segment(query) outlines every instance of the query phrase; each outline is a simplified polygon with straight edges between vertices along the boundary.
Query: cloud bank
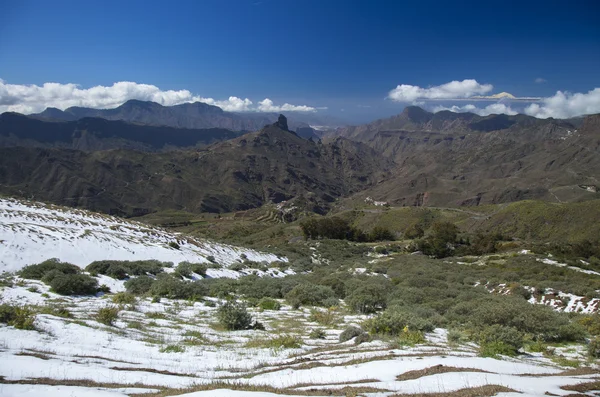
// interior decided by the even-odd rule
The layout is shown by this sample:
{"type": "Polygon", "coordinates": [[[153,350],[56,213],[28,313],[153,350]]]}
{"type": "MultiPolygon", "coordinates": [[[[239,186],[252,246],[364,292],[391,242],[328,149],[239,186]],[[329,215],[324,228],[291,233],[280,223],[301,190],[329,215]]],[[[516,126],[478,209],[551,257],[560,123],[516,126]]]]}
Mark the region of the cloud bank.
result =
{"type": "Polygon", "coordinates": [[[514,115],[518,113],[522,113],[539,118],[550,118],[565,119],[590,114],[600,113],[600,88],[596,88],[586,93],[571,93],[558,91],[554,96],[543,98],[537,103],[532,103],[525,107],[520,109],[514,109],[509,105],[501,102],[489,105],[485,107],[479,107],[473,104],[469,104],[462,106],[436,106],[431,110],[436,111],[447,110],[455,112],[469,112],[484,116],[491,114],[503,114],[514,115]]]}
{"type": "MultiPolygon", "coordinates": [[[[474,104],[437,106],[433,107],[433,111],[447,110],[455,112],[470,112],[485,116],[491,114],[506,114],[511,115],[522,113],[539,118],[569,118],[589,114],[600,113],[600,88],[596,88],[586,93],[572,93],[559,91],[553,96],[544,98],[530,97],[515,97],[507,93],[501,93],[492,95],[488,94],[494,87],[490,84],[481,84],[472,78],[461,81],[454,81],[444,84],[427,88],[405,84],[399,85],[388,93],[388,99],[398,102],[411,103],[417,105],[423,105],[429,101],[444,100],[449,102],[456,101],[498,101],[483,108],[474,104]],[[514,104],[519,101],[523,103],[530,102],[527,106],[514,104]]],[[[539,77],[535,82],[542,83],[546,81],[539,77]]]]}
{"type": "Polygon", "coordinates": [[[280,111],[295,112],[315,112],[317,108],[304,105],[292,105],[287,103],[277,107],[270,99],[266,98],[255,106],[251,100],[247,98],[243,99],[232,95],[226,100],[217,100],[194,95],[188,90],[162,90],[157,86],[132,82],[117,82],[110,86],[97,86],[89,88],[82,88],[76,84],[46,83],[40,86],[36,85],[28,85],[8,84],[0,79],[0,112],[12,111],[27,114],[40,112],[49,107],[54,107],[62,110],[74,106],[104,109],[117,107],[129,100],[133,99],[155,102],[165,106],[170,106],[193,102],[202,102],[219,107],[226,111],[241,112],[275,112],[280,111]]]}
{"type": "Polygon", "coordinates": [[[462,81],[454,81],[444,84],[427,88],[405,84],[399,85],[388,93],[388,98],[394,101],[401,102],[413,102],[420,99],[439,100],[448,99],[469,98],[478,95],[482,95],[490,92],[494,87],[490,84],[481,84],[473,79],[466,79],[462,81]]]}
{"type": "Polygon", "coordinates": [[[472,104],[468,104],[463,106],[459,106],[455,105],[449,107],[441,106],[437,106],[432,109],[435,112],[446,110],[451,111],[457,113],[462,113],[467,112],[474,113],[481,116],[486,116],[492,114],[500,114],[515,115],[519,113],[508,106],[502,103],[495,103],[482,108],[480,108],[472,104]]]}

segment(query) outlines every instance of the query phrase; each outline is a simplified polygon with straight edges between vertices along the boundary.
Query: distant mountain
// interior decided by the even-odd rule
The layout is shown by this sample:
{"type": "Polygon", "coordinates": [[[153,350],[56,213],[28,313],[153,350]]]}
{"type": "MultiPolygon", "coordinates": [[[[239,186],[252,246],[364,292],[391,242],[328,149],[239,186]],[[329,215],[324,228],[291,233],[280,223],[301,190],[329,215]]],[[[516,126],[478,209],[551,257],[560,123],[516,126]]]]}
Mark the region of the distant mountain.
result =
{"type": "Polygon", "coordinates": [[[190,129],[134,124],[121,121],[114,121],[98,118],[85,117],[74,121],[46,121],[36,119],[15,113],[2,113],[0,117],[0,145],[5,147],[18,146],[67,148],[88,151],[112,149],[131,149],[145,151],[157,151],[167,149],[204,146],[219,141],[236,137],[242,133],[220,128],[202,129],[190,129]]]}
{"type": "Polygon", "coordinates": [[[392,178],[361,194],[400,205],[422,205],[445,206],[474,205],[515,201],[523,199],[541,199],[558,202],[596,198],[596,194],[578,187],[585,185],[600,185],[600,136],[599,115],[588,116],[583,119],[571,120],[539,119],[524,115],[509,116],[502,114],[483,117],[470,113],[439,112],[434,114],[417,107],[408,107],[401,114],[366,125],[338,129],[336,134],[365,143],[397,163],[392,178]]]}
{"type": "MultiPolygon", "coordinates": [[[[172,106],[163,106],[157,103],[135,100],[129,100],[119,107],[112,109],[96,109],[80,107],[71,107],[63,111],[55,108],[48,108],[40,113],[29,116],[40,119],[53,120],[73,121],[88,117],[103,118],[109,120],[120,120],[134,123],[192,129],[223,128],[233,131],[256,131],[277,120],[278,113],[236,113],[224,111],[219,107],[200,102],[188,103],[172,106]]],[[[300,127],[307,127],[311,124],[330,123],[329,119],[313,114],[294,113],[290,119],[290,127],[294,130],[300,127]]]]}
{"type": "Polygon", "coordinates": [[[86,208],[107,213],[126,215],[140,215],[160,209],[181,209],[192,211],[226,212],[258,207],[266,203],[293,200],[303,203],[315,212],[324,212],[338,198],[356,193],[385,179],[392,163],[364,144],[339,138],[325,144],[304,139],[285,129],[281,121],[259,131],[214,144],[205,150],[184,150],[159,153],[146,153],[129,150],[115,150],[88,152],[75,150],[22,147],[0,148],[0,193],[34,198],[59,204],[86,208]]]}

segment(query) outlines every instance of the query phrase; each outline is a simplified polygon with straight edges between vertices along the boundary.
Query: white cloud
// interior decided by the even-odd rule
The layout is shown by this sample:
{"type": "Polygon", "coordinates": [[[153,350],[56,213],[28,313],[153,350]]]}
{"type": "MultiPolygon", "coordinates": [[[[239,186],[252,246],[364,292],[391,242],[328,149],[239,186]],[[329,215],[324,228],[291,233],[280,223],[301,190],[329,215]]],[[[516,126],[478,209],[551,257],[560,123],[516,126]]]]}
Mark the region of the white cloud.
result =
{"type": "Polygon", "coordinates": [[[116,107],[132,99],[155,102],[165,106],[171,106],[184,103],[197,102],[202,102],[220,107],[226,111],[246,112],[251,111],[261,112],[266,111],[316,111],[317,109],[310,106],[285,104],[281,106],[277,106],[268,98],[260,102],[258,107],[253,107],[253,102],[249,99],[232,96],[225,100],[217,100],[194,95],[188,90],[162,90],[157,86],[132,82],[117,82],[110,86],[97,86],[89,88],[82,88],[76,84],[46,83],[40,86],[36,85],[28,85],[8,84],[0,78],[0,112],[10,111],[28,114],[42,111],[48,107],[55,107],[63,110],[69,107],[76,106],[103,109],[116,107]]]}
{"type": "Polygon", "coordinates": [[[473,79],[466,79],[462,81],[454,81],[444,84],[427,88],[405,84],[399,85],[388,93],[388,98],[394,101],[401,102],[413,102],[419,99],[428,99],[432,100],[447,99],[462,99],[484,94],[489,93],[494,87],[490,84],[481,84],[473,79]]]}
{"type": "Polygon", "coordinates": [[[571,93],[559,91],[552,97],[544,98],[538,103],[531,104],[525,108],[525,113],[538,118],[568,118],[588,114],[600,113],[600,88],[596,88],[586,93],[571,93]]]}
{"type": "Polygon", "coordinates": [[[433,108],[433,111],[436,112],[444,110],[448,110],[453,112],[460,113],[468,112],[477,114],[481,116],[486,116],[492,114],[502,114],[515,115],[519,113],[508,106],[502,103],[496,103],[487,106],[483,108],[480,108],[472,104],[468,104],[463,106],[458,106],[454,105],[449,107],[441,106],[437,106],[433,108]]]}
{"type": "Polygon", "coordinates": [[[215,100],[212,98],[198,98],[194,101],[202,102],[219,107],[226,111],[237,112],[241,112],[252,111],[251,104],[252,106],[253,102],[247,98],[243,99],[234,96],[230,96],[227,100],[215,100]]]}
{"type": "Polygon", "coordinates": [[[540,84],[547,82],[547,80],[543,78],[539,77],[534,80],[535,83],[540,84]]]}
{"type": "Polygon", "coordinates": [[[288,111],[309,112],[313,112],[317,110],[316,108],[302,105],[300,106],[293,105],[286,103],[280,106],[274,105],[273,101],[268,98],[266,98],[258,103],[258,110],[262,112],[277,112],[288,111]]]}

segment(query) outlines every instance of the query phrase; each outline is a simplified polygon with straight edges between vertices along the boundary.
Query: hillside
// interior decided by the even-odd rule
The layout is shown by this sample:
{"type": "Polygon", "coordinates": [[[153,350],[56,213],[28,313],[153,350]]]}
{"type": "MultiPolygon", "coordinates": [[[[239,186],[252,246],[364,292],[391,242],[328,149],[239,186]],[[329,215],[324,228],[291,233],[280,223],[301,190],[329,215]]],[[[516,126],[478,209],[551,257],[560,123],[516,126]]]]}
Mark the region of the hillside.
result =
{"type": "Polygon", "coordinates": [[[266,203],[297,199],[309,210],[323,213],[338,198],[355,193],[375,184],[385,177],[392,164],[366,145],[341,139],[326,144],[316,143],[299,137],[276,123],[256,132],[213,145],[204,150],[149,153],[127,150],[112,150],[89,153],[75,150],[16,147],[12,148],[0,148],[0,192],[10,195],[29,197],[64,205],[86,208],[101,212],[125,215],[142,215],[160,209],[180,209],[192,212],[227,212],[258,207],[266,203]]]}
{"type": "Polygon", "coordinates": [[[241,134],[222,128],[198,129],[190,129],[136,124],[119,121],[114,121],[98,118],[87,117],[72,121],[48,121],[40,120],[15,113],[2,113],[0,117],[0,147],[30,147],[63,148],[90,151],[113,149],[128,149],[144,151],[158,151],[168,149],[202,146],[219,141],[233,138],[241,134]]]}
{"type": "Polygon", "coordinates": [[[567,121],[547,119],[541,120],[522,115],[513,116],[497,115],[482,117],[471,114],[458,114],[447,112],[432,114],[417,108],[407,108],[401,115],[364,126],[338,131],[342,136],[361,141],[394,160],[397,164],[392,178],[359,196],[362,200],[368,196],[380,201],[387,201],[395,205],[438,206],[463,206],[509,202],[527,199],[539,199],[556,202],[585,200],[597,198],[595,191],[600,175],[599,145],[600,139],[599,115],[591,115],[576,123],[579,127],[567,121]]]}
{"type": "Polygon", "coordinates": [[[241,255],[245,255],[248,259],[259,262],[287,261],[274,255],[193,238],[136,222],[127,221],[110,216],[49,205],[43,203],[10,199],[0,199],[0,272],[11,272],[19,270],[27,265],[38,263],[50,258],[54,258],[74,264],[82,268],[97,260],[157,260],[177,264],[183,261],[209,263],[207,257],[213,257],[214,261],[226,267],[238,262],[241,255]],[[168,244],[177,243],[177,249],[168,244]]]}

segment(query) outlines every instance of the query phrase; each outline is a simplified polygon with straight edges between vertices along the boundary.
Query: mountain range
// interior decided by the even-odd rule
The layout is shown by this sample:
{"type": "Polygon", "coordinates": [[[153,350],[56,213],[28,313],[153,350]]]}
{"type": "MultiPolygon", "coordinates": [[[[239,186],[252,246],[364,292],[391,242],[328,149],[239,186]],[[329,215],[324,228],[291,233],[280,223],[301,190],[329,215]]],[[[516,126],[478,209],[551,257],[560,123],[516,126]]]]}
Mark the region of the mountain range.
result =
{"type": "Polygon", "coordinates": [[[72,108],[60,113],[50,109],[38,115],[26,116],[10,113],[0,114],[0,193],[28,197],[115,214],[133,216],[165,209],[177,209],[195,212],[228,212],[258,207],[270,202],[290,201],[310,211],[326,213],[338,199],[385,201],[394,205],[419,206],[468,206],[536,199],[557,202],[579,201],[598,198],[600,171],[600,114],[570,120],[540,119],[523,115],[479,115],[445,111],[432,113],[411,105],[398,115],[363,125],[343,127],[331,131],[320,141],[309,127],[288,125],[287,119],[255,114],[249,117],[259,124],[270,121],[253,132],[235,131],[228,128],[181,128],[183,124],[198,127],[221,123],[238,128],[255,127],[231,113],[215,110],[209,105],[199,103],[169,107],[130,100],[120,108],[100,111],[88,118],[82,108],[72,108]],[[201,125],[201,117],[179,117],[185,113],[209,115],[201,125]]]}
{"type": "Polygon", "coordinates": [[[196,212],[226,212],[257,207],[267,203],[302,198],[312,211],[323,212],[337,198],[347,196],[362,190],[385,178],[393,163],[364,144],[339,137],[325,144],[302,138],[288,130],[286,122],[276,122],[256,132],[211,145],[201,150],[181,150],[153,153],[124,149],[89,151],[25,146],[0,148],[0,193],[27,197],[119,215],[140,215],[161,209],[178,209],[196,212]]]}
{"type": "MultiPolygon", "coordinates": [[[[75,121],[84,118],[92,117],[110,120],[119,120],[132,123],[190,129],[202,129],[219,128],[234,131],[256,131],[269,124],[274,123],[277,119],[279,113],[258,113],[248,112],[238,113],[225,111],[216,106],[200,102],[187,103],[171,106],[164,106],[154,102],[135,100],[130,100],[113,109],[97,109],[81,107],[72,107],[62,110],[55,108],[48,108],[41,113],[30,115],[30,117],[45,120],[75,121]]],[[[321,116],[316,114],[296,112],[290,119],[289,124],[292,129],[302,128],[306,129],[313,125],[320,125],[337,126],[344,123],[329,116],[321,116]]]]}

